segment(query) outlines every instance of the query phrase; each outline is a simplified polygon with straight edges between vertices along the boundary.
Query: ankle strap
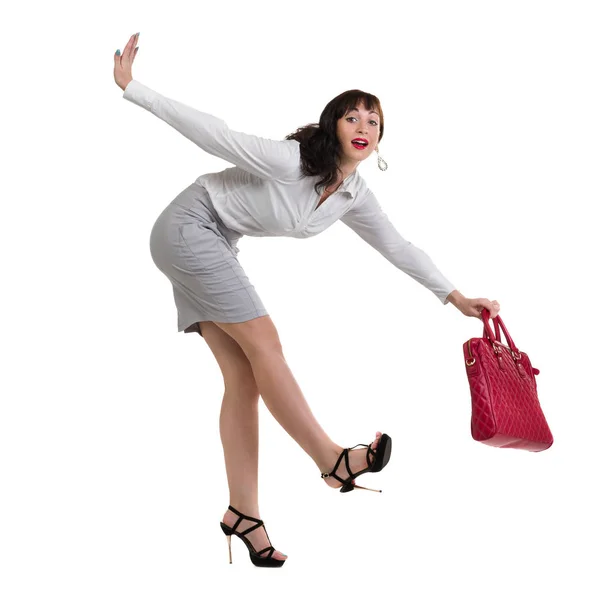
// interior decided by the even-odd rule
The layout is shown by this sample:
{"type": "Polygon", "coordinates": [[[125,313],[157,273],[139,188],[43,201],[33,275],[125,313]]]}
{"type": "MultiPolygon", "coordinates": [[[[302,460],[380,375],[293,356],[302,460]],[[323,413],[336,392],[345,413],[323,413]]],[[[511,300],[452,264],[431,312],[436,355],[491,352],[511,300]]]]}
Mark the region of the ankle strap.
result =
{"type": "Polygon", "coordinates": [[[245,519],[256,522],[254,523],[256,524],[251,526],[244,531],[239,533],[242,535],[245,535],[259,528],[265,524],[261,519],[259,519],[243,514],[232,506],[229,504],[228,509],[235,513],[239,517],[235,523],[232,528],[234,532],[237,530],[237,526],[245,519]]]}
{"type": "Polygon", "coordinates": [[[244,518],[245,519],[253,521],[256,523],[261,523],[262,525],[263,521],[254,517],[249,516],[242,513],[233,507],[233,506],[229,505],[228,508],[230,510],[239,516],[244,518]]]}

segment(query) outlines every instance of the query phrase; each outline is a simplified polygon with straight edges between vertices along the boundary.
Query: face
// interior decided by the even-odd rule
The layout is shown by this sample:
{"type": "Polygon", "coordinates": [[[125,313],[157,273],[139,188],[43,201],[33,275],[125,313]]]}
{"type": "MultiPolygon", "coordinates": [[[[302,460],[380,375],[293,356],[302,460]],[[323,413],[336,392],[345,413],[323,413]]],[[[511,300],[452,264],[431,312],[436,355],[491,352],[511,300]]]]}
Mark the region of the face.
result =
{"type": "Polygon", "coordinates": [[[342,148],[342,160],[340,166],[345,173],[351,173],[357,167],[359,163],[367,158],[375,151],[379,139],[380,127],[380,117],[377,111],[373,112],[367,110],[362,102],[356,107],[358,110],[351,110],[337,121],[337,135],[342,148]],[[351,141],[357,138],[361,138],[369,143],[365,146],[355,147],[351,141]]]}

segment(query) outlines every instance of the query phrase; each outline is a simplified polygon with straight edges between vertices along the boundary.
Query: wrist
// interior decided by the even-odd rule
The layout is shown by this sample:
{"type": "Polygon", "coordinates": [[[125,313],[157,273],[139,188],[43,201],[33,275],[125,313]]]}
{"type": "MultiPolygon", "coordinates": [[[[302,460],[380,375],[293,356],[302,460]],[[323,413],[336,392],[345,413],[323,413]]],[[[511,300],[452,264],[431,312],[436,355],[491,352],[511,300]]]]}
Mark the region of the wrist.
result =
{"type": "Polygon", "coordinates": [[[466,297],[458,290],[453,290],[447,297],[448,301],[454,305],[457,306],[460,301],[466,297]]]}

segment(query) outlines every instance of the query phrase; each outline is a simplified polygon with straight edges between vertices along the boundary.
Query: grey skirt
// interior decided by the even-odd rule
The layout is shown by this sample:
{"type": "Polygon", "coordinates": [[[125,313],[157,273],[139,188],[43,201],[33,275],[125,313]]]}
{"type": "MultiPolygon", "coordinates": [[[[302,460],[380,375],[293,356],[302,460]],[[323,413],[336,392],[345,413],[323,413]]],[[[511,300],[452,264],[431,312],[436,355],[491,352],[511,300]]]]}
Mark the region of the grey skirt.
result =
{"type": "Polygon", "coordinates": [[[179,194],[160,214],[153,226],[150,237],[150,252],[155,265],[171,281],[177,313],[177,331],[187,333],[196,332],[203,336],[199,324],[203,321],[213,321],[231,323],[242,322],[269,314],[237,258],[237,242],[244,235],[226,227],[217,214],[207,190],[194,182],[179,194]]]}

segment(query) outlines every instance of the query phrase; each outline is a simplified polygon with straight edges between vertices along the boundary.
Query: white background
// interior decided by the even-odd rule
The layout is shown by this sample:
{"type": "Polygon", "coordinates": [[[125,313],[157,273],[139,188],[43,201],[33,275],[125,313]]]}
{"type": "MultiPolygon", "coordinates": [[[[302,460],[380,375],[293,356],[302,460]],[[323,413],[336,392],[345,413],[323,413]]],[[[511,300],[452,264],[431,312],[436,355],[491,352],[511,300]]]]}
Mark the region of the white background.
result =
{"type": "Polygon", "coordinates": [[[393,3],[339,2],[171,2],[35,3],[14,11],[3,35],[3,195],[2,209],[3,337],[2,412],[0,428],[0,595],[3,599],[262,598],[351,597],[499,599],[598,598],[598,466],[597,223],[599,147],[598,3],[577,1],[421,1],[393,3]],[[482,321],[466,317],[390,264],[341,222],[312,239],[243,237],[238,256],[279,331],[287,361],[320,423],[337,444],[347,447],[372,441],[377,429],[392,435],[394,452],[384,472],[361,476],[358,484],[384,489],[381,495],[359,490],[343,495],[324,484],[313,462],[260,403],[260,511],[274,546],[290,556],[283,569],[256,569],[240,539],[233,539],[233,565],[219,523],[229,501],[218,422],[224,383],[215,358],[199,335],[178,333],[170,283],[152,262],[149,249],[150,228],[165,206],[200,175],[232,166],[204,152],[158,118],[125,100],[113,79],[113,53],[141,31],[133,77],[161,94],[223,118],[232,129],[278,139],[317,119],[328,101],[346,89],[358,88],[378,95],[385,115],[385,135],[378,148],[390,169],[379,172],[375,153],[358,168],[401,234],[425,251],[465,296],[498,300],[509,333],[538,369],[538,394],[556,443],[541,453],[487,447],[470,437],[471,400],[462,353],[463,342],[483,335],[482,321]]]}

